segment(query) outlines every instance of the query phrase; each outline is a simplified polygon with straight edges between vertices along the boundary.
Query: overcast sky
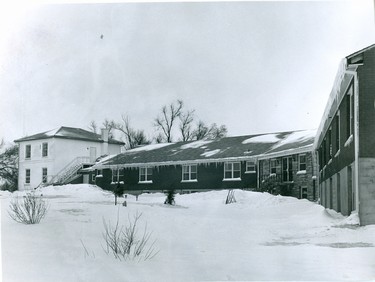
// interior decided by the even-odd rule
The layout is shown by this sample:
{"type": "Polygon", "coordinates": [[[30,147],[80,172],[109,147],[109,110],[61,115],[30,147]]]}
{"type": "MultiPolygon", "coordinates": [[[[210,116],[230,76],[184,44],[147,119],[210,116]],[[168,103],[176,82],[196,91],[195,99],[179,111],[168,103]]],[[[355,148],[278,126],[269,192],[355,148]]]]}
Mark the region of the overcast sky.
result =
{"type": "Polygon", "coordinates": [[[2,7],[0,36],[0,136],[9,141],[28,135],[64,126],[87,128],[92,119],[100,123],[106,118],[120,120],[122,114],[128,114],[134,127],[145,130],[150,137],[154,135],[153,121],[162,106],[181,98],[187,109],[195,109],[196,117],[208,123],[226,124],[230,136],[318,128],[341,59],[354,52],[375,43],[374,5],[372,0],[350,1],[237,2],[165,3],[75,4],[29,6],[21,11],[19,7],[2,7]]]}

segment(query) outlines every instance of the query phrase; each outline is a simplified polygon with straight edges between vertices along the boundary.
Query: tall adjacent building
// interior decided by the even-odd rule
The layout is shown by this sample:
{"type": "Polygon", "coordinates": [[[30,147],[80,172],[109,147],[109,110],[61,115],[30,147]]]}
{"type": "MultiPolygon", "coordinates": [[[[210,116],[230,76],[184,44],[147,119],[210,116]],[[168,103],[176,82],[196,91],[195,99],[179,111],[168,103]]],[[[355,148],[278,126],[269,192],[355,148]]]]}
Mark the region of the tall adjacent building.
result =
{"type": "Polygon", "coordinates": [[[338,71],[335,82],[326,107],[314,144],[318,157],[320,198],[323,206],[333,209],[345,215],[349,215],[353,211],[358,211],[361,225],[375,224],[375,44],[345,57],[338,71]]]}
{"type": "Polygon", "coordinates": [[[30,190],[45,185],[54,184],[77,183],[88,182],[88,179],[83,179],[82,175],[78,173],[80,169],[94,164],[97,158],[103,155],[114,154],[119,154],[124,143],[108,137],[108,130],[103,129],[101,135],[78,128],[66,127],[61,127],[57,129],[36,134],[15,140],[19,147],[19,167],[18,190],[30,190]]]}

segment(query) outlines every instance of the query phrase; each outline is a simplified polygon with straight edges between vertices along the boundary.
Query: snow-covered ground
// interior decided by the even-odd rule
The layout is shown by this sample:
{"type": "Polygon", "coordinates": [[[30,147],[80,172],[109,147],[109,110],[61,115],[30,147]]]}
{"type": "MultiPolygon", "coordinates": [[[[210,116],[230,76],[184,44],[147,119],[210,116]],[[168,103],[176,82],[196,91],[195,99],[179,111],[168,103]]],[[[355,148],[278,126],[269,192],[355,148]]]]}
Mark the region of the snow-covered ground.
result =
{"type": "Polygon", "coordinates": [[[269,280],[375,280],[375,226],[358,227],[356,214],[347,218],[308,201],[260,193],[237,190],[235,196],[238,202],[228,205],[224,204],[227,192],[223,191],[176,195],[176,206],[164,206],[165,194],[148,194],[139,196],[138,202],[133,196],[127,196],[127,208],[121,205],[115,206],[113,195],[94,186],[84,185],[67,185],[44,188],[38,191],[49,204],[48,215],[38,225],[26,225],[15,222],[8,216],[9,202],[13,197],[22,196],[24,192],[9,193],[1,191],[1,225],[2,269],[4,282],[29,281],[47,282],[72,281],[232,281],[269,280]],[[139,224],[141,234],[146,223],[156,241],[155,246],[159,252],[153,259],[145,261],[120,261],[104,252],[103,220],[115,222],[118,213],[121,224],[126,225],[129,216],[133,216],[138,212],[142,214],[139,224]]]}

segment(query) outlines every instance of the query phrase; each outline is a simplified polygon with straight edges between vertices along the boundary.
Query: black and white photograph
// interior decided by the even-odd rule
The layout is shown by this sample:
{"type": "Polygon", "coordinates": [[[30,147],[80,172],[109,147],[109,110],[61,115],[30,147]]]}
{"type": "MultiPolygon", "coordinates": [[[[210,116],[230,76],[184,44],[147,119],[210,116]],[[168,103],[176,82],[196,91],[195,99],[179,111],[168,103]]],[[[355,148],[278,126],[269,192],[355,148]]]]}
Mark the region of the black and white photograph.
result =
{"type": "Polygon", "coordinates": [[[375,281],[375,9],[373,0],[217,1],[35,1],[17,0],[0,2],[0,275],[3,282],[89,282],[256,281],[375,281]]]}

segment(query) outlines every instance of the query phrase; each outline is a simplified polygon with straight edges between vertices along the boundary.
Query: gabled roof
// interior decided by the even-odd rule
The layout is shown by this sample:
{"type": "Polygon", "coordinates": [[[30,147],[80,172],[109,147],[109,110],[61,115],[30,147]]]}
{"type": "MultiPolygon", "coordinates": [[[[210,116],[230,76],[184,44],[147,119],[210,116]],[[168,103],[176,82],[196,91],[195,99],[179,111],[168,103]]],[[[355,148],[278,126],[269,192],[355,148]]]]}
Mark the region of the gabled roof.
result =
{"type": "Polygon", "coordinates": [[[188,163],[206,163],[219,162],[233,160],[248,160],[286,155],[311,151],[315,136],[315,130],[274,133],[229,137],[212,140],[204,140],[185,142],[156,144],[148,145],[127,151],[99,162],[93,167],[98,169],[105,168],[128,167],[151,166],[174,165],[188,163]]]}
{"type": "MultiPolygon", "coordinates": [[[[14,142],[21,142],[26,141],[43,139],[52,138],[61,138],[68,139],[81,140],[97,142],[104,142],[100,134],[97,134],[80,128],[66,127],[62,126],[60,128],[40,133],[14,140],[14,142]]],[[[115,144],[124,145],[124,142],[113,139],[109,139],[108,143],[115,144]]]]}

